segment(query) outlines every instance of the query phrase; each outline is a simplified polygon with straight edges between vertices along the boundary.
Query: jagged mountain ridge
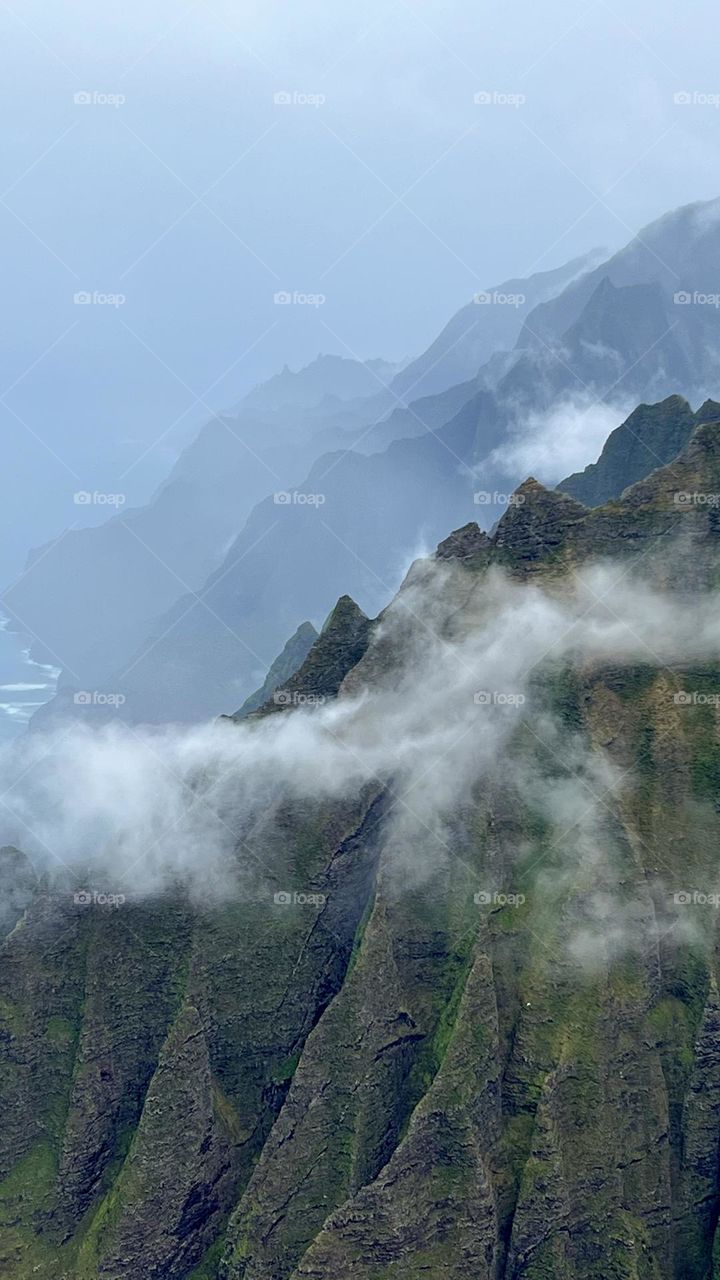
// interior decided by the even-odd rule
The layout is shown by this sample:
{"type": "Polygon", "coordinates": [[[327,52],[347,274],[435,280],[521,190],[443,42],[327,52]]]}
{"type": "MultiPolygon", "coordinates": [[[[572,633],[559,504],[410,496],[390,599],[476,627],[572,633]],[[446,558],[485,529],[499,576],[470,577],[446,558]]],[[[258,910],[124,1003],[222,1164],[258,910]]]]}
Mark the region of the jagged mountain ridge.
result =
{"type": "MultiPolygon", "coordinates": [[[[181,454],[168,479],[145,508],[120,510],[115,518],[96,527],[66,530],[56,541],[32,552],[23,574],[2,593],[12,627],[28,635],[34,656],[64,669],[59,688],[92,689],[105,686],[136,657],[141,645],[186,591],[199,591],[219,566],[257,503],[296,484],[317,458],[331,450],[383,451],[393,440],[444,425],[472,395],[474,387],[463,383],[477,373],[472,335],[482,331],[481,358],[515,342],[525,311],[515,308],[489,325],[482,307],[471,306],[470,322],[459,313],[466,342],[438,340],[396,388],[397,366],[381,360],[360,361],[323,355],[296,373],[287,369],[251,391],[233,412],[214,416],[181,454]],[[459,369],[464,381],[452,386],[459,369]],[[435,395],[423,390],[430,379],[435,395]]],[[[563,287],[589,263],[585,257],[525,282],[508,282],[498,287],[503,294],[522,285],[530,306],[563,287]]]]}
{"type": "Polygon", "coordinates": [[[641,405],[609,437],[597,462],[590,464],[583,472],[567,477],[557,487],[588,506],[598,506],[622,493],[625,488],[644,478],[655,469],[671,461],[684,447],[696,426],[719,417],[720,407],[716,401],[707,400],[695,413],[684,397],[674,396],[656,405],[641,405]]]}
{"type": "MultiPolygon", "coordinates": [[[[157,622],[133,656],[129,679],[119,667],[107,679],[125,695],[124,713],[132,719],[192,719],[221,713],[255,688],[287,635],[307,616],[318,626],[339,594],[347,589],[367,613],[375,613],[393,595],[404,564],[419,548],[436,545],[448,528],[480,516],[490,528],[504,508],[491,500],[479,511],[473,496],[478,492],[507,494],[520,480],[493,460],[520,424],[580,398],[579,411],[594,399],[622,405],[681,393],[699,405],[717,384],[720,343],[720,312],[711,305],[675,305],[669,281],[691,275],[688,264],[696,262],[689,285],[706,271],[720,236],[719,202],[683,209],[647,229],[622,253],[567,287],[553,314],[563,332],[547,336],[531,347],[522,336],[508,364],[463,386],[460,410],[451,391],[419,402],[432,433],[394,441],[383,451],[366,458],[352,450],[318,459],[296,490],[301,495],[321,494],[322,507],[291,502],[280,512],[267,500],[256,507],[218,572],[201,590],[203,604],[188,596],[157,622]],[[668,268],[659,266],[655,240],[669,259],[668,236],[675,247],[668,268]],[[444,426],[437,423],[444,397],[454,410],[444,426]]],[[[537,308],[525,319],[526,330],[534,326],[537,308]]]]}
{"type": "Polygon", "coordinates": [[[309,466],[316,454],[365,432],[378,413],[377,393],[382,387],[381,373],[364,369],[354,373],[356,362],[339,360],[340,374],[332,358],[293,376],[284,396],[271,388],[264,402],[261,387],[233,414],[220,414],[209,421],[181,454],[169,476],[145,508],[120,508],[112,519],[95,527],[66,530],[54,543],[32,552],[24,573],[4,591],[3,602],[13,628],[30,636],[34,657],[63,668],[66,682],[92,689],[136,650],[154,621],[187,590],[198,590],[217,567],[250,511],[269,491],[281,491],[309,466]],[[351,378],[349,389],[362,388],[369,401],[332,399],[323,387],[335,387],[351,378]]]}
{"type": "MultiPolygon", "coordinates": [[[[38,561],[7,598],[10,607],[36,637],[48,636],[54,661],[65,667],[59,699],[37,718],[39,723],[74,710],[77,690],[107,689],[124,697],[124,713],[133,720],[193,719],[218,714],[242,701],[261,680],[284,639],[309,614],[317,627],[341,591],[349,589],[368,612],[376,612],[392,595],[404,560],[421,545],[435,545],[447,528],[477,515],[472,494],[478,489],[507,491],[509,479],[488,461],[514,426],[520,405],[534,411],[578,392],[648,398],[648,391],[694,393],[694,382],[711,376],[677,355],[677,329],[667,324],[667,300],[646,262],[641,269],[631,248],[612,259],[609,276],[598,267],[567,287],[572,313],[559,304],[557,315],[573,321],[556,348],[527,351],[523,336],[509,361],[488,365],[475,379],[402,407],[368,430],[366,422],[395,403],[384,391],[347,407],[362,416],[354,428],[343,422],[345,442],[362,439],[379,453],[367,458],[352,449],[320,458],[293,493],[323,492],[324,511],[291,504],[281,512],[266,500],[255,507],[215,574],[205,572],[244,515],[235,490],[248,490],[248,464],[261,491],[272,483],[272,475],[239,445],[231,422],[212,423],[179,468],[178,480],[161,491],[155,506],[92,531],[68,535],[38,561]],[[206,478],[192,519],[168,518],[194,490],[194,472],[206,478]],[[218,472],[224,499],[217,502],[215,436],[224,440],[218,472]],[[419,434],[429,427],[436,435],[428,440],[419,434]],[[407,439],[385,448],[395,434],[407,439]]],[[[698,322],[711,326],[710,337],[694,345],[704,353],[715,339],[716,312],[710,307],[676,307],[672,320],[685,327],[692,350],[698,322]]],[[[269,461],[281,481],[302,469],[289,432],[283,432],[269,461]]],[[[675,237],[688,241],[683,252],[692,261],[692,228],[701,214],[694,208],[674,214],[675,237]]],[[[330,443],[334,418],[316,404],[313,439],[330,443]]],[[[516,308],[473,307],[484,319],[516,308]]],[[[491,504],[482,512],[488,526],[503,512],[491,504]]],[[[526,319],[526,328],[535,326],[537,306],[526,319]]],[[[563,269],[576,276],[580,263],[563,269]]],[[[436,351],[420,367],[432,366],[436,351]]],[[[551,273],[556,288],[563,274],[551,273]]]]}
{"type": "MultiPolygon", "coordinates": [[[[517,792],[512,775],[490,773],[451,817],[452,855],[423,880],[399,883],[379,838],[393,798],[374,784],[353,800],[286,809],[275,837],[271,827],[252,834],[250,846],[268,865],[268,882],[211,911],[192,908],[182,897],[131,904],[129,929],[120,911],[95,911],[41,887],[0,954],[4,1115],[1,1139],[0,1256],[10,1280],[24,1280],[38,1265],[51,1280],[152,1276],[233,1280],[386,1280],[389,1276],[500,1280],[707,1280],[719,1206],[720,1056],[715,917],[706,909],[694,940],[671,941],[681,910],[671,896],[711,882],[718,840],[716,711],[711,702],[688,708],[673,699],[679,687],[717,688],[718,667],[674,672],[649,660],[642,665],[548,669],[542,683],[567,735],[578,735],[631,779],[606,818],[620,881],[652,945],[603,958],[582,983],[563,946],[567,933],[587,909],[582,885],[566,884],[560,852],[574,841],[517,792]],[[275,888],[311,888],[326,900],[297,910],[272,905],[275,888]],[[526,893],[520,905],[473,902],[488,884],[526,893]]],[[[698,427],[681,457],[595,511],[528,480],[491,539],[472,524],[447,538],[438,552],[453,578],[448,639],[482,601],[487,572],[496,564],[521,584],[561,582],[580,563],[600,553],[625,568],[638,556],[649,578],[674,587],[717,586],[720,525],[712,503],[678,509],[677,492],[720,493],[720,422],[698,427]]],[[[380,621],[362,658],[348,651],[340,698],[392,676],[403,655],[380,621]]],[[[319,637],[297,679],[303,693],[320,692],[327,678],[319,637]]],[[[343,622],[357,629],[360,615],[344,601],[331,653],[341,659],[343,622]]],[[[429,568],[420,561],[403,590],[416,592],[429,568]]],[[[423,637],[423,617],[410,609],[406,626],[423,637]]],[[[520,746],[530,756],[544,749],[530,733],[520,746]]],[[[552,767],[560,780],[574,766],[561,755],[552,767]]]]}
{"type": "Polygon", "coordinates": [[[599,248],[559,268],[505,281],[479,293],[477,297],[488,301],[473,301],[456,313],[424,353],[395,375],[392,390],[402,396],[411,387],[415,399],[448,390],[452,386],[472,380],[496,353],[513,348],[520,337],[525,317],[543,303],[564,290],[575,278],[583,276],[605,256],[599,248]]]}

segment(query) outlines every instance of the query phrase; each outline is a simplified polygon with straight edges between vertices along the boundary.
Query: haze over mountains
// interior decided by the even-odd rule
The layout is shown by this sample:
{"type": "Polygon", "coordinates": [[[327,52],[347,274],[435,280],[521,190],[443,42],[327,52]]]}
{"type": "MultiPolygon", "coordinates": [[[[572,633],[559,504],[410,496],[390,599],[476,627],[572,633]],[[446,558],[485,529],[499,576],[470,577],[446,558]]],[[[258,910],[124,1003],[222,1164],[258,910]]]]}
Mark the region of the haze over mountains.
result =
{"type": "MultiPolygon", "coordinates": [[[[390,607],[372,622],[345,596],[321,636],[295,636],[296,673],[279,665],[280,696],[223,724],[155,732],[78,725],[27,737],[5,780],[9,820],[24,828],[30,856],[13,846],[0,850],[3,943],[0,947],[0,1260],[10,1280],[140,1280],[383,1280],[387,1276],[490,1280],[708,1280],[718,1246],[720,1102],[716,884],[718,839],[718,607],[720,420],[694,425],[680,454],[607,504],[591,509],[528,478],[490,537],[473,522],[445,537],[435,554],[415,563],[390,607]]],[[[678,398],[629,419],[638,427],[688,418],[678,398]]],[[[612,454],[634,437],[622,428],[612,454]]]]}
{"type": "Polygon", "coordinates": [[[596,253],[556,271],[495,286],[452,319],[425,354],[396,372],[388,365],[323,357],[295,375],[287,370],[249,395],[234,416],[213,419],[184,453],[149,507],[119,513],[100,528],[67,533],[41,552],[3,596],[14,625],[33,637],[35,656],[63,667],[60,696],[49,715],[72,708],[78,690],[121,694],[122,714],[134,720],[202,720],[241,703],[260,683],[288,637],[306,620],[319,627],[338,596],[349,590],[369,615],[385,605],[412,556],[439,541],[447,529],[476,517],[488,528],[502,514],[504,498],[529,470],[556,484],[573,464],[593,462],[608,434],[638,401],[654,402],[679,393],[697,408],[713,394],[719,375],[720,313],[711,288],[720,245],[720,200],[676,210],[642,231],[626,248],[598,266],[596,253]],[[547,444],[572,439],[575,452],[549,459],[547,444]]]}
{"type": "Polygon", "coordinates": [[[2,41],[0,468],[0,1280],[720,1280],[720,113],[717,0],[484,5],[465,0],[123,0],[3,0],[2,41]]]}
{"type": "MultiPolygon", "coordinates": [[[[520,296],[517,280],[496,287],[493,294],[512,297],[513,303],[497,307],[471,304],[454,319],[428,353],[405,370],[403,386],[412,407],[406,410],[402,391],[394,386],[395,367],[379,360],[364,364],[334,356],[321,357],[296,374],[287,369],[250,393],[235,413],[211,420],[182,455],[149,507],[134,510],[122,508],[112,520],[95,528],[64,532],[54,544],[37,550],[30,559],[26,572],[3,596],[12,624],[32,638],[36,653],[62,667],[73,687],[93,688],[108,681],[162,619],[162,613],[188,589],[199,590],[242,527],[253,506],[269,492],[282,492],[301,478],[316,457],[332,446],[363,453],[385,448],[395,437],[414,435],[444,422],[453,405],[462,405],[468,392],[462,386],[439,401],[411,402],[415,387],[430,377],[435,387],[451,385],[456,372],[471,380],[480,357],[486,358],[517,337],[528,308],[565,284],[593,259],[583,259],[525,282],[520,296]]],[[[238,697],[244,687],[239,672],[238,697]]]]}

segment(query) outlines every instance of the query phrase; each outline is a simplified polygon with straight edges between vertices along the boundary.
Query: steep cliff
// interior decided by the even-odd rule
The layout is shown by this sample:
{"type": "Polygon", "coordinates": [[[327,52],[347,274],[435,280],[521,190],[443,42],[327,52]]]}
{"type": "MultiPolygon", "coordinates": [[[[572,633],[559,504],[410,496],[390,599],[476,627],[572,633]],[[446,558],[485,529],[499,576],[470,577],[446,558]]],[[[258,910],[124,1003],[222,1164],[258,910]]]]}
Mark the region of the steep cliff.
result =
{"type": "MultiPolygon", "coordinates": [[[[368,768],[362,785],[336,796],[259,798],[238,836],[225,900],[199,905],[182,890],[112,905],[30,874],[14,850],[4,860],[23,890],[8,917],[0,962],[0,1265],[10,1280],[40,1275],[52,1280],[461,1280],[709,1280],[717,1274],[715,1237],[720,1209],[720,1008],[718,993],[717,851],[720,843],[720,656],[668,658],[660,634],[656,649],[598,650],[592,660],[545,651],[523,677],[530,710],[504,713],[501,749],[481,753],[491,725],[485,703],[509,691],[479,691],[475,719],[448,739],[454,773],[469,779],[434,823],[423,804],[442,759],[433,753],[410,789],[368,768]]],[[[269,712],[217,731],[266,735],[323,709],[413,698],[420,715],[430,691],[408,683],[408,656],[432,652],[440,696],[466,643],[487,618],[498,573],[525,599],[563,601],[582,568],[601,558],[613,584],[638,573],[682,616],[693,593],[716,589],[720,571],[720,421],[697,426],[680,456],[612,501],[592,509],[528,479],[490,539],[472,524],[446,539],[434,560],[415,563],[394,605],[373,624],[345,597],[269,712]]],[[[367,730],[368,745],[393,729],[382,721],[367,730]]]]}

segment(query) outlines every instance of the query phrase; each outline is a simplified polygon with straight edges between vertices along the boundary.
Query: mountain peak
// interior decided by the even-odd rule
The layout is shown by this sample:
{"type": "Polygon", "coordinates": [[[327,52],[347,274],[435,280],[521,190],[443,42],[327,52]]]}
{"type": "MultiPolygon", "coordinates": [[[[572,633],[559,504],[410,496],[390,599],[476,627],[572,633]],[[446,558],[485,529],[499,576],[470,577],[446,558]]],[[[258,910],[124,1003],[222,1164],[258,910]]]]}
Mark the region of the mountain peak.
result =
{"type": "Polygon", "coordinates": [[[436,560],[468,560],[486,550],[492,545],[490,537],[481,529],[476,522],[470,522],[452,533],[438,545],[435,555],[436,560]]]}
{"type": "Polygon", "coordinates": [[[686,458],[690,461],[702,458],[715,458],[720,456],[720,414],[716,419],[700,423],[693,432],[685,452],[680,458],[686,458]]]}
{"type": "Polygon", "coordinates": [[[698,424],[702,424],[720,420],[720,403],[708,398],[698,410],[695,417],[698,424]]]}
{"type": "Polygon", "coordinates": [[[347,673],[360,662],[368,647],[372,624],[364,612],[349,595],[343,595],[338,600],[299,668],[280,684],[276,684],[272,694],[255,713],[261,716],[301,706],[321,705],[326,699],[335,698],[347,673]]]}
{"type": "Polygon", "coordinates": [[[608,438],[597,462],[590,464],[580,473],[568,477],[557,487],[590,507],[598,507],[619,496],[628,488],[669,463],[685,450],[699,424],[720,419],[720,404],[709,399],[695,414],[685,396],[674,394],[655,404],[641,403],[608,438]]]}
{"type": "Polygon", "coordinates": [[[350,595],[345,594],[340,597],[323,624],[320,635],[326,635],[332,631],[345,630],[350,627],[369,622],[367,616],[350,595]]]}
{"type": "Polygon", "coordinates": [[[512,493],[507,510],[498,523],[493,540],[496,546],[509,552],[513,557],[525,561],[535,561],[558,549],[564,540],[567,529],[587,516],[587,509],[574,499],[555,490],[548,489],[533,477],[529,477],[512,493]]]}
{"type": "Polygon", "coordinates": [[[248,698],[238,712],[230,718],[237,721],[245,718],[265,705],[277,689],[284,686],[297,672],[303,664],[318,636],[318,632],[311,622],[304,621],[285,645],[282,651],[272,664],[265,680],[260,688],[248,698]]]}

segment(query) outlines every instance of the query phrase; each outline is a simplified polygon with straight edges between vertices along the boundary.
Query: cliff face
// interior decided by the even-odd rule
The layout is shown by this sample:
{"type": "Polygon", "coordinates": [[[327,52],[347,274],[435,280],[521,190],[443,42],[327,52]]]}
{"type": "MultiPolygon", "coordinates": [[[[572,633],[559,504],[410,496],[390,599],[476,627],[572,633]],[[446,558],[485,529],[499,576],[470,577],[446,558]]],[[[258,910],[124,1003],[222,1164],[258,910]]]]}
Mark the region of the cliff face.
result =
{"type": "MultiPolygon", "coordinates": [[[[399,862],[391,822],[419,802],[378,778],[342,800],[290,800],[255,816],[237,845],[236,891],[221,905],[200,908],[178,894],[114,907],[74,901],[71,893],[33,881],[13,850],[5,861],[23,888],[0,957],[0,1270],[12,1280],[39,1275],[54,1280],[455,1280],[711,1280],[720,1203],[720,1004],[718,997],[717,851],[720,846],[720,660],[672,665],[648,653],[642,660],[544,661],[532,677],[539,715],[519,719],[506,757],[480,772],[435,832],[419,830],[412,863],[399,862]],[[428,836],[435,852],[416,875],[428,836]],[[568,805],[568,791],[580,781],[581,803],[568,805]]],[[[349,599],[342,600],[286,690],[297,699],[331,700],[394,684],[411,641],[420,646],[430,622],[449,646],[472,630],[485,605],[489,572],[499,567],[524,592],[540,586],[561,596],[576,568],[601,555],[621,577],[640,564],[644,578],[676,595],[679,610],[689,589],[716,587],[720,557],[720,422],[697,427],[682,455],[612,502],[593,510],[528,480],[490,539],[471,525],[448,538],[437,553],[451,586],[423,597],[428,562],[415,564],[400,595],[402,625],[371,624],[349,599]]],[[[268,732],[263,716],[223,732],[268,732]]]]}
{"type": "Polygon", "coordinates": [[[667,464],[678,455],[688,442],[696,426],[718,419],[720,405],[708,400],[694,413],[684,397],[674,395],[656,405],[641,405],[609,437],[597,462],[561,482],[558,488],[588,506],[598,506],[620,495],[625,488],[637,482],[659,467],[667,464]]]}

